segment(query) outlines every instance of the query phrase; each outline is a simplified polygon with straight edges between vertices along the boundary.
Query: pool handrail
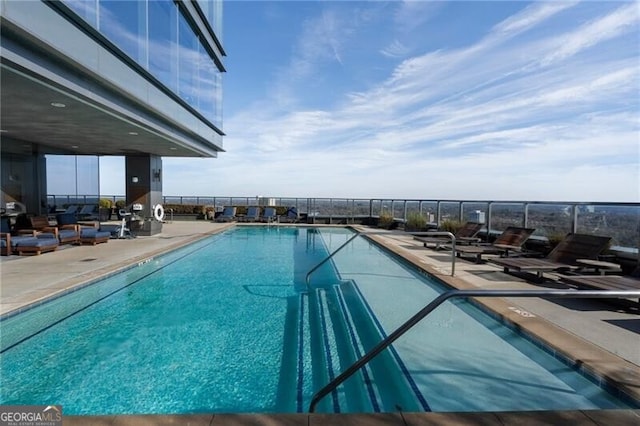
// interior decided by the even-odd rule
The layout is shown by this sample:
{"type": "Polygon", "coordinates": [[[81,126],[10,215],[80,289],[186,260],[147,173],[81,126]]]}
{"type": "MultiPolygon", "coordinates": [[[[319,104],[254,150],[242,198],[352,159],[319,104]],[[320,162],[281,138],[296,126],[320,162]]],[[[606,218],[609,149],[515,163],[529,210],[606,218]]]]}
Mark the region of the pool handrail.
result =
{"type": "MultiPolygon", "coordinates": [[[[356,238],[361,235],[387,235],[385,236],[393,235],[388,232],[376,231],[360,231],[354,228],[355,235],[352,236],[335,250],[331,253],[319,263],[312,268],[306,275],[305,281],[308,292],[311,289],[309,280],[311,275],[315,271],[356,238]]],[[[455,253],[456,239],[454,234],[450,232],[444,232],[436,231],[434,232],[428,232],[428,236],[447,236],[452,240],[451,257],[452,261],[451,276],[454,276],[455,272],[455,253]]]]}
{"type": "Polygon", "coordinates": [[[452,298],[485,297],[534,297],[569,298],[640,298],[640,290],[613,291],[609,290],[450,290],[441,294],[396,329],[373,348],[312,396],[308,412],[313,413],[319,401],[333,391],[341,384],[420,321],[445,301],[452,298]]]}
{"type": "Polygon", "coordinates": [[[311,274],[332,258],[332,257],[356,238],[360,236],[363,232],[354,229],[355,234],[352,236],[345,242],[320,262],[311,269],[309,271],[306,275],[305,280],[306,286],[308,291],[310,291],[310,281],[309,281],[311,274]]]}
{"type": "Polygon", "coordinates": [[[451,276],[454,276],[455,272],[456,247],[456,238],[454,234],[450,232],[446,231],[429,231],[425,232],[410,233],[414,236],[448,236],[451,240],[451,276]]]}

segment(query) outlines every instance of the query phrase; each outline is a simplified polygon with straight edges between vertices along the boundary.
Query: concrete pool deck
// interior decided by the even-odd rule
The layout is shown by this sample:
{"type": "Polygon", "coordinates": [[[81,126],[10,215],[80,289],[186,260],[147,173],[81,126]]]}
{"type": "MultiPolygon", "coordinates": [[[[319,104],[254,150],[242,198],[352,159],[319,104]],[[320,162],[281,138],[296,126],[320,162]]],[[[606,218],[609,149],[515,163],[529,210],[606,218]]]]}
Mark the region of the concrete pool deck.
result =
{"type": "MultiPolygon", "coordinates": [[[[640,312],[638,304],[593,300],[515,299],[485,299],[481,301],[498,315],[540,339],[596,376],[613,383],[636,400],[640,400],[640,312]]],[[[175,222],[163,225],[163,232],[154,236],[125,240],[114,240],[95,246],[66,246],[54,252],[32,257],[2,257],[0,263],[1,290],[0,315],[4,315],[91,281],[212,234],[223,231],[235,225],[201,221],[195,222],[175,222]]],[[[482,424],[491,425],[514,424],[640,424],[640,410],[597,410],[583,411],[497,413],[408,413],[348,415],[301,414],[291,415],[229,415],[157,416],[65,416],[65,424],[141,425],[146,424],[204,424],[223,425],[316,424],[373,425],[482,424]]],[[[400,231],[370,237],[417,266],[433,274],[453,288],[468,289],[520,289],[569,288],[549,278],[543,287],[505,273],[495,266],[457,260],[455,277],[450,277],[451,259],[447,252],[425,249],[408,234],[400,231]]]]}

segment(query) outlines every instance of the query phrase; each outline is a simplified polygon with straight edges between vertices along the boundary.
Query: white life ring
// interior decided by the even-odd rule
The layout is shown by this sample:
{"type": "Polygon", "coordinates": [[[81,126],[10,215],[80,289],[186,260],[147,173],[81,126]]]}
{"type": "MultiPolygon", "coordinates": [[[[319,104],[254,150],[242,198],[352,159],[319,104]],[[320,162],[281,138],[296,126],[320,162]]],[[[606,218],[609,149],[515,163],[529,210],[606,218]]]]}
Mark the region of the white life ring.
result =
{"type": "Polygon", "coordinates": [[[160,204],[156,204],[153,209],[153,213],[154,217],[157,221],[162,222],[165,216],[164,207],[160,204]]]}

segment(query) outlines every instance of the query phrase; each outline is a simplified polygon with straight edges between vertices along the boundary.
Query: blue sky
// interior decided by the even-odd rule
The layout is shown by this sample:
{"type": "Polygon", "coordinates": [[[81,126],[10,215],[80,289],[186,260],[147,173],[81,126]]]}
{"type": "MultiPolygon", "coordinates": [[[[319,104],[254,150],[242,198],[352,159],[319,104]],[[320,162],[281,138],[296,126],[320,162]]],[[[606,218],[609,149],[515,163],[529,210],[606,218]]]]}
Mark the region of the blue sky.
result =
{"type": "MultiPolygon", "coordinates": [[[[164,159],[164,195],[321,197],[602,201],[640,201],[640,7],[638,2],[588,1],[521,2],[343,1],[227,1],[224,5],[224,45],[227,52],[224,80],[224,152],[216,159],[164,159]]],[[[123,160],[103,158],[101,162],[101,193],[124,194],[123,160]]]]}

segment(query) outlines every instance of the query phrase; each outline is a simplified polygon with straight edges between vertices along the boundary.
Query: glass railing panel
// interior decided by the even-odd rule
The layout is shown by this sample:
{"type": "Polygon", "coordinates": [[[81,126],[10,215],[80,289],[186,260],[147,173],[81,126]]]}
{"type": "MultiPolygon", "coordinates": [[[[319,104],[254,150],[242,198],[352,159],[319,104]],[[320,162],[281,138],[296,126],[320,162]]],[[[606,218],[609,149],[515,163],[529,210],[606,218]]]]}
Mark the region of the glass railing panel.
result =
{"type": "Polygon", "coordinates": [[[611,246],[634,247],[638,247],[638,235],[640,235],[640,206],[587,205],[578,205],[577,226],[577,232],[612,237],[611,246]]]}
{"type": "Polygon", "coordinates": [[[281,197],[279,206],[290,207],[294,207],[299,208],[299,206],[297,204],[297,199],[295,198],[282,198],[281,197]]]}
{"type": "Polygon", "coordinates": [[[230,206],[232,205],[231,198],[227,197],[216,197],[215,202],[215,207],[218,208],[222,208],[225,206],[230,206]]]}
{"type": "Polygon", "coordinates": [[[520,203],[505,204],[499,203],[493,203],[490,220],[491,221],[490,226],[491,230],[495,232],[501,232],[510,226],[522,227],[524,223],[525,205],[520,203]]]}
{"type": "Polygon", "coordinates": [[[424,201],[420,202],[422,213],[427,219],[427,223],[435,223],[437,219],[437,202],[433,201],[424,201]]]}
{"type": "Polygon", "coordinates": [[[231,197],[230,201],[230,205],[237,206],[245,206],[249,205],[249,202],[247,197],[231,197]]]}
{"type": "Polygon", "coordinates": [[[488,203],[484,202],[462,202],[462,222],[467,222],[486,223],[487,217],[488,203]]]}
{"type": "Polygon", "coordinates": [[[215,198],[213,197],[197,197],[196,202],[197,205],[214,205],[215,198]]]}
{"type": "Polygon", "coordinates": [[[382,210],[383,206],[383,201],[381,200],[379,200],[375,199],[377,200],[372,200],[372,215],[375,216],[379,216],[382,210]]]}
{"type": "Polygon", "coordinates": [[[407,215],[412,214],[420,214],[420,202],[411,200],[406,202],[406,209],[407,215]]]}
{"type": "Polygon", "coordinates": [[[397,219],[404,219],[404,200],[392,200],[393,210],[393,217],[397,219]]]}
{"type": "Polygon", "coordinates": [[[332,199],[333,206],[333,210],[331,216],[344,218],[345,217],[351,217],[351,205],[347,199],[332,199]]]}
{"type": "Polygon", "coordinates": [[[572,231],[572,208],[570,204],[530,204],[528,211],[528,220],[527,227],[535,229],[534,235],[548,237],[561,237],[572,231]]]}
{"type": "Polygon", "coordinates": [[[369,217],[370,213],[370,200],[364,199],[354,199],[353,202],[353,213],[354,217],[369,217]]]}
{"type": "Polygon", "coordinates": [[[441,215],[440,220],[443,221],[449,220],[460,221],[461,219],[459,213],[460,202],[450,202],[440,202],[440,211],[441,215]]]}

